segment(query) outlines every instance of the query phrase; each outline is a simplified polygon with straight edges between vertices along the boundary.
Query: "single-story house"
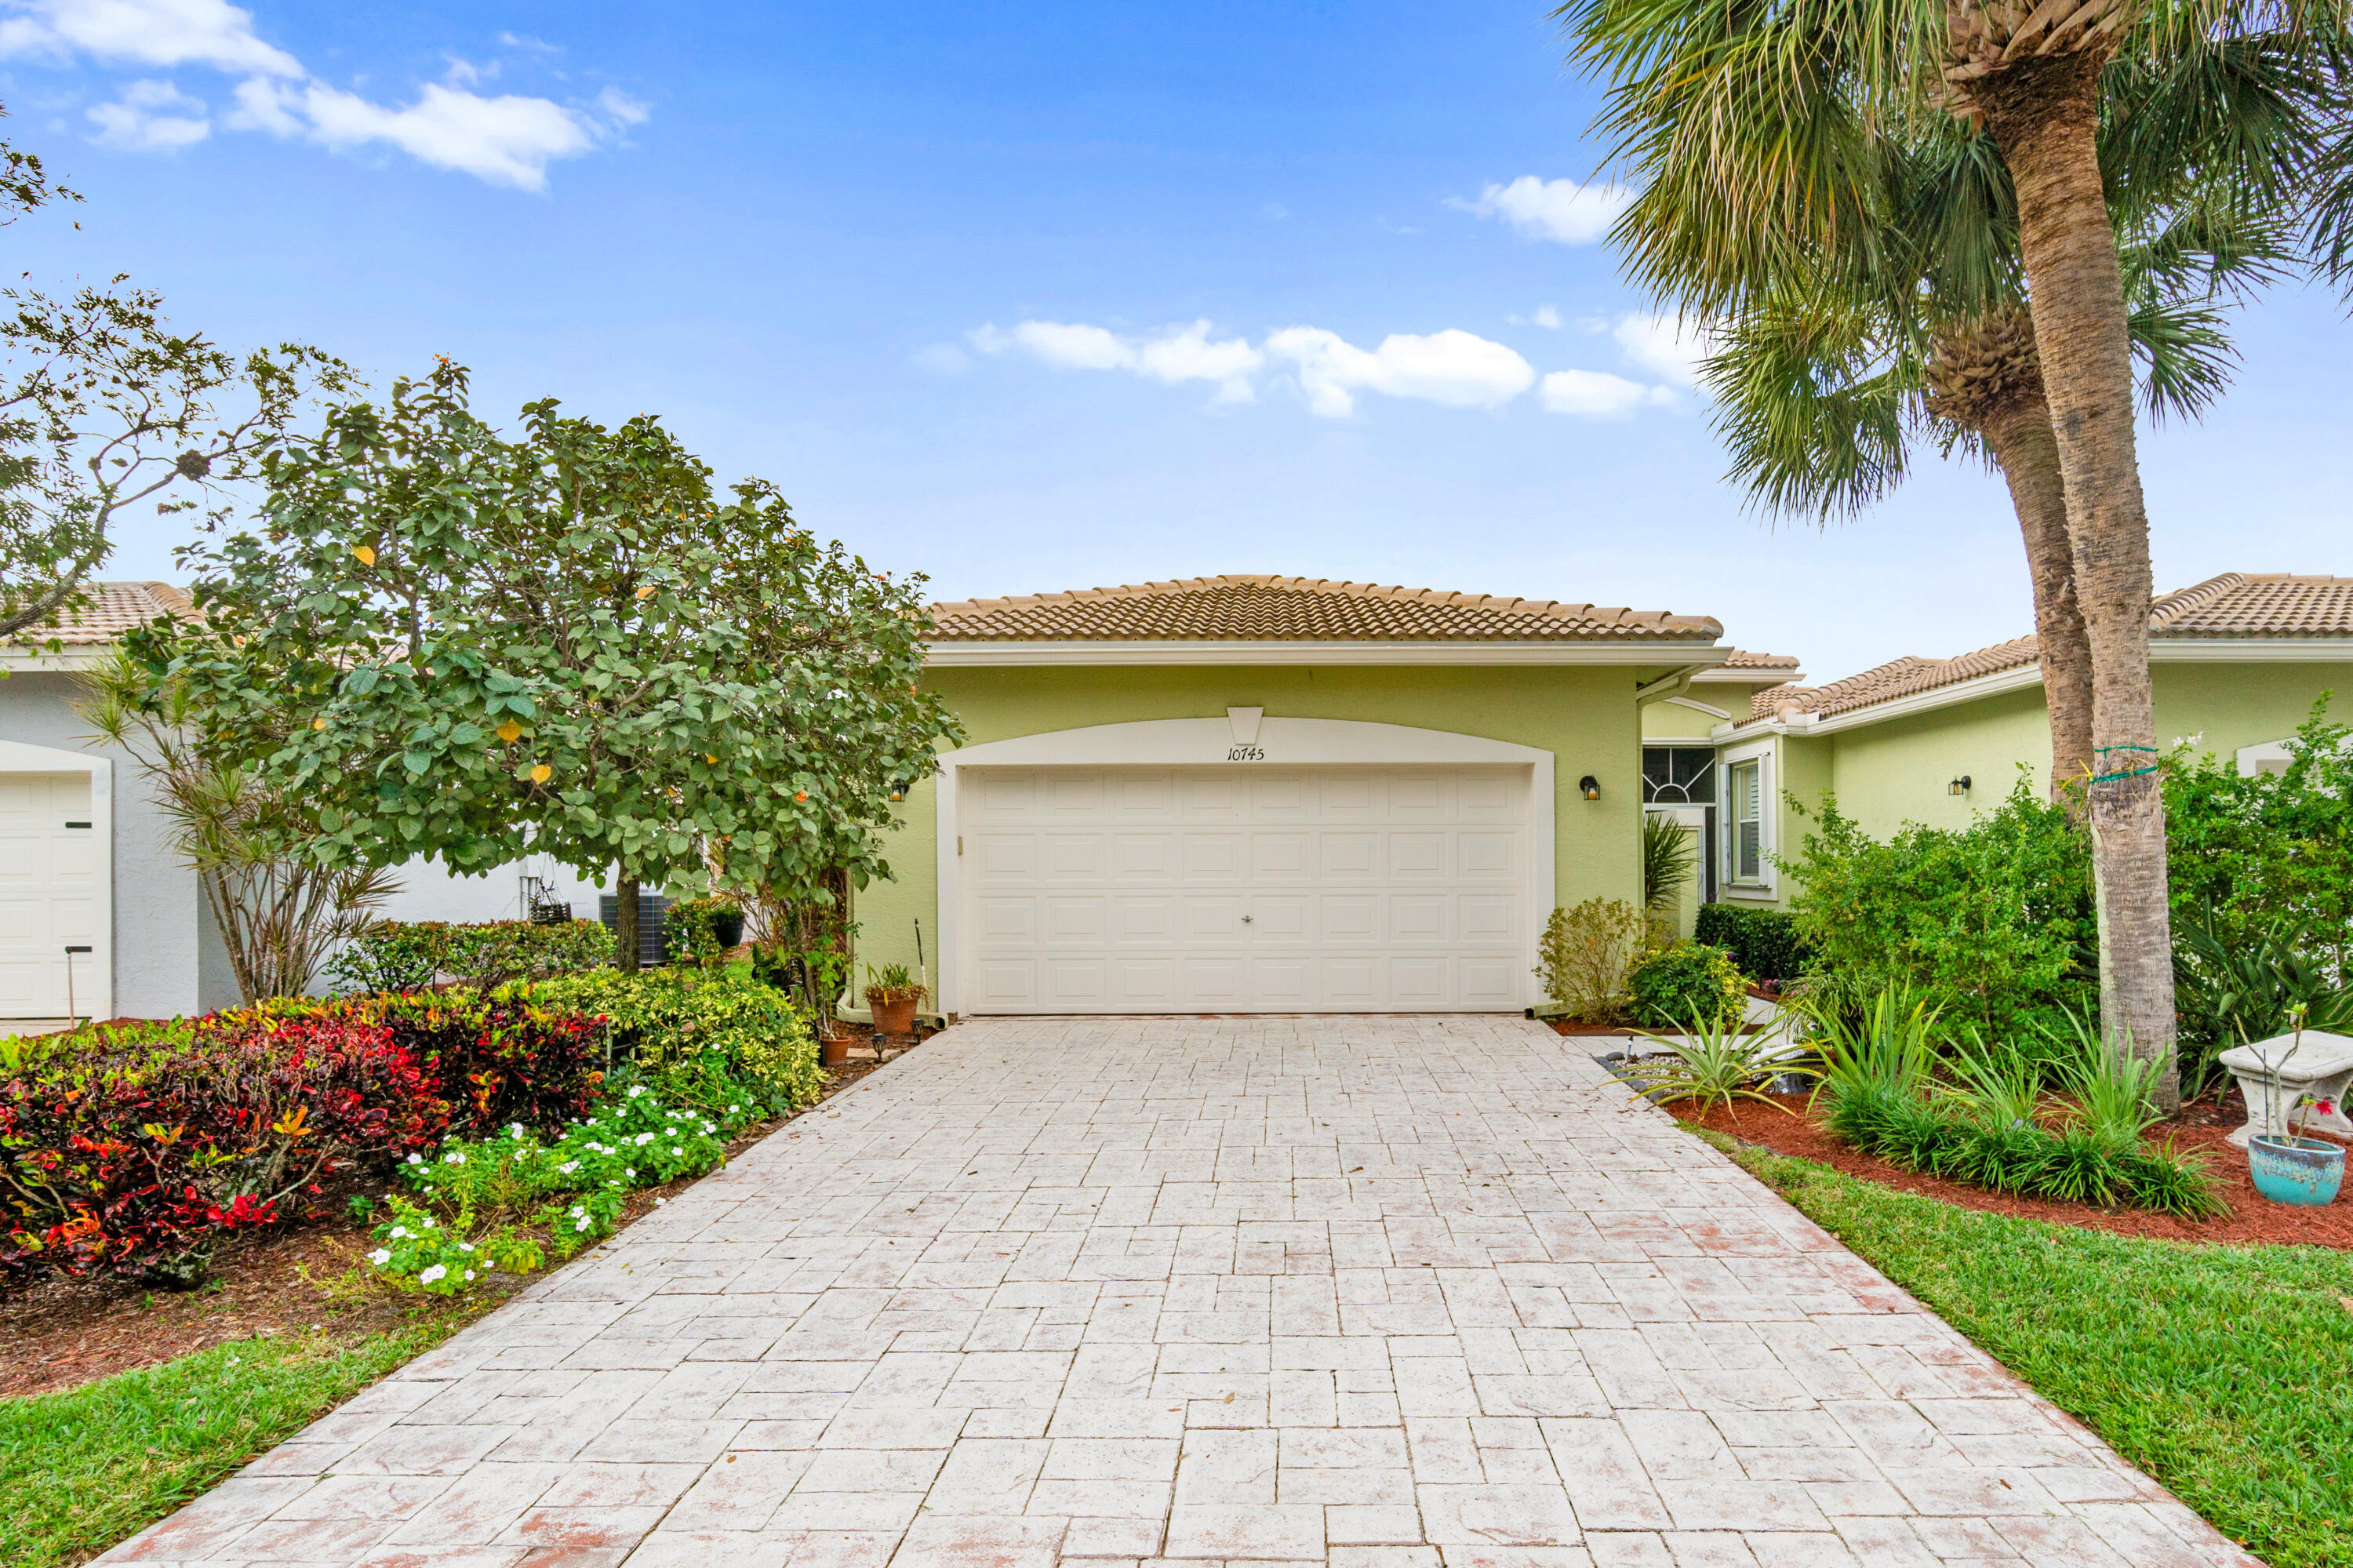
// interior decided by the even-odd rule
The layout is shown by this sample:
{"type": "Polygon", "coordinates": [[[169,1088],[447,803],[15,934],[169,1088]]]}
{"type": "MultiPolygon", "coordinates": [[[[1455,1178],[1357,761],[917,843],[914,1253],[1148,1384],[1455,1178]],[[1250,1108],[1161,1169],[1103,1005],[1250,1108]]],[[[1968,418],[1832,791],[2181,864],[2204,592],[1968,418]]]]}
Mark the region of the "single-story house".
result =
{"type": "Polygon", "coordinates": [[[918,936],[936,1008],[944,1013],[1516,1011],[1536,1002],[1535,945],[1551,908],[1598,895],[1639,899],[1645,709],[1699,690],[1745,708],[1750,690],[1788,680],[1791,663],[1737,655],[1712,618],[1281,577],[1229,576],[938,605],[927,679],[961,720],[967,737],[915,791],[886,853],[897,878],[860,895],[860,959],[916,964],[918,936]]]}
{"type": "MultiPolygon", "coordinates": [[[[2050,763],[2033,639],[1945,660],[1906,658],[1821,687],[1805,685],[1796,659],[1729,648],[1713,618],[1293,577],[1234,576],[936,605],[928,677],[966,732],[910,797],[886,852],[895,875],[857,897],[860,963],[919,966],[941,1013],[1515,1011],[1536,1002],[1535,945],[1550,909],[1594,896],[1640,898],[1639,829],[1646,814],[1673,819],[1693,835],[1697,868],[1677,916],[1686,932],[1702,901],[1785,904],[1793,888],[1774,857],[1796,851],[1803,825],[1788,806],[1830,792],[1874,835],[1910,821],[1957,826],[2000,798],[2022,765],[2041,788],[2050,763]]],[[[217,933],[132,759],[89,740],[75,677],[122,629],[188,605],[165,584],[107,583],[58,635],[62,651],[17,650],[0,662],[0,826],[16,852],[0,858],[0,1017],[56,1017],[79,1015],[169,1016],[235,1001],[217,933]]],[[[2325,691],[2353,714],[2353,578],[2229,575],[2158,599],[2152,620],[2159,726],[2255,768],[2280,764],[2283,744],[2325,691]]],[[[522,863],[477,879],[412,863],[388,915],[409,919],[515,918],[543,896],[594,913],[602,889],[551,864],[522,863]]]]}
{"type": "MultiPolygon", "coordinates": [[[[2036,791],[2047,790],[2051,768],[2048,721],[2033,635],[1946,659],[1901,658],[1819,688],[1793,683],[1757,690],[1745,710],[1697,736],[1672,740],[1667,768],[1712,772],[1707,810],[1715,817],[1715,896],[1762,906],[1785,905],[1794,885],[1776,861],[1799,853],[1807,824],[1794,806],[1812,806],[1827,794],[1871,836],[1885,838],[1906,821],[1957,828],[2000,800],[2023,770],[2036,791]]],[[[2151,671],[2159,742],[2186,739],[2249,772],[2285,766],[2285,745],[2324,695],[2339,723],[2353,720],[2353,577],[2229,573],[2157,599],[2151,614],[2151,671]]]]}

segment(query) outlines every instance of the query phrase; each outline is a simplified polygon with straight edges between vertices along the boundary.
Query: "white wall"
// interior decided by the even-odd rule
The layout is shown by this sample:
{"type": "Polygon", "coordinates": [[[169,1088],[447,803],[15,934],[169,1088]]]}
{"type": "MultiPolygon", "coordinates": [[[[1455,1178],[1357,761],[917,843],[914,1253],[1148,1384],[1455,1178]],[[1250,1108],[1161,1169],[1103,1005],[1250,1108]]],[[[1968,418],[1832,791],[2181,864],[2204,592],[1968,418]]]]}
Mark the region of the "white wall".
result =
{"type": "Polygon", "coordinates": [[[547,896],[571,905],[575,918],[598,918],[598,896],[610,881],[590,882],[543,856],[531,856],[477,876],[453,874],[438,861],[414,860],[397,869],[401,886],[378,912],[385,917],[404,922],[436,921],[469,923],[528,917],[522,896],[522,878],[536,874],[548,883],[547,896]]]}

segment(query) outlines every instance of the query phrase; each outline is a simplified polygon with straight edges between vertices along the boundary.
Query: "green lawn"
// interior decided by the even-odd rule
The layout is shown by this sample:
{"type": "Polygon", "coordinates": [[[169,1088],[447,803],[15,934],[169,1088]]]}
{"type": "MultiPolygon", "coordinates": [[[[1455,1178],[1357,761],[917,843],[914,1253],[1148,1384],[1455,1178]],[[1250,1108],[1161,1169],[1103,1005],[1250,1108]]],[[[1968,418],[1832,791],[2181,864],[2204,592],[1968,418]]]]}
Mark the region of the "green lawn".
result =
{"type": "Polygon", "coordinates": [[[2135,1239],[1989,1214],[1882,1188],[1811,1163],[1710,1138],[1754,1173],[2235,1540],[2278,1568],[2353,1564],[2353,1256],[2309,1247],[2197,1245],[2135,1239]]]}
{"type": "Polygon", "coordinates": [[[341,1402],[439,1341],[466,1319],[455,1315],[343,1345],[323,1336],[260,1338],[227,1343],[152,1368],[121,1373],[67,1392],[0,1402],[0,1562],[13,1568],[41,1568],[83,1561],[174,1510],[341,1402]]]}

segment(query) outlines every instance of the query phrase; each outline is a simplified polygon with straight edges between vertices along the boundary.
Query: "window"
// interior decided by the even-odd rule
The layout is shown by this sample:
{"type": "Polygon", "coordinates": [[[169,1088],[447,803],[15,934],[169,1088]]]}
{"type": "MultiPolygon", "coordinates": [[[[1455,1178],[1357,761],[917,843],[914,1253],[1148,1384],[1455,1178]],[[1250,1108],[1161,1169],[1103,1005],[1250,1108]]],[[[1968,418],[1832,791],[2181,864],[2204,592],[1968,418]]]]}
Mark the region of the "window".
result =
{"type": "Polygon", "coordinates": [[[1715,803],[1715,751],[1712,747],[1643,747],[1644,798],[1645,804],[1706,805],[1715,803]]]}
{"type": "Polygon", "coordinates": [[[1753,759],[1732,764],[1726,768],[1732,832],[1729,853],[1732,880],[1745,882],[1759,882],[1763,877],[1762,759],[1753,759]]]}

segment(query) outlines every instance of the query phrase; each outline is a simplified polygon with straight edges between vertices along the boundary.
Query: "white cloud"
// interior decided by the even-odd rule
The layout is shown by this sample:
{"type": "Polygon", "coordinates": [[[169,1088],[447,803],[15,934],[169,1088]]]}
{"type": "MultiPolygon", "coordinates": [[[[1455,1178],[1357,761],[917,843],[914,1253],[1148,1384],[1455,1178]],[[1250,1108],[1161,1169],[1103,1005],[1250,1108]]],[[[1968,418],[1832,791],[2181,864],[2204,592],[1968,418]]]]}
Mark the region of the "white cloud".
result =
{"type": "Polygon", "coordinates": [[[1559,330],[1565,325],[1565,320],[1556,307],[1549,303],[1538,307],[1527,316],[1513,315],[1507,318],[1514,325],[1531,324],[1549,330],[1559,330]]]}
{"type": "Polygon", "coordinates": [[[1600,239],[1635,196],[1631,188],[1609,183],[1584,185],[1569,179],[1546,180],[1525,175],[1506,185],[1488,184],[1475,202],[1450,196],[1445,205],[1482,217],[1499,217],[1521,231],[1567,245],[1589,244],[1600,239]]]}
{"type": "MultiPolygon", "coordinates": [[[[499,69],[452,58],[447,80],[424,86],[407,107],[391,108],[311,77],[295,58],[256,36],[252,14],[224,0],[0,0],[16,13],[0,23],[0,55],[212,67],[240,77],[223,124],[308,140],[338,151],[379,144],[395,147],[430,165],[467,173],[491,184],[541,190],[550,161],[586,153],[647,120],[647,106],[609,87],[589,106],[568,106],[546,98],[470,91],[499,69]]],[[[154,152],[186,145],[210,133],[204,106],[167,83],[131,83],[120,102],[90,111],[100,141],[113,146],[154,152]]],[[[515,37],[512,47],[546,48],[535,40],[515,37]]]]}
{"type": "Polygon", "coordinates": [[[1217,383],[1219,402],[1250,402],[1256,396],[1250,377],[1263,365],[1263,354],[1239,337],[1212,341],[1208,321],[1166,328],[1150,337],[1124,337],[1099,326],[1031,320],[1007,331],[988,323],[966,335],[975,348],[992,355],[1018,351],[1059,367],[1101,370],[1124,369],[1167,384],[1198,380],[1217,383]]]}
{"type": "Polygon", "coordinates": [[[1345,417],[1354,412],[1354,393],[1364,390],[1461,407],[1496,407],[1515,397],[1535,380],[1535,371],[1513,349],[1455,328],[1429,334],[1390,334],[1370,352],[1352,345],[1335,334],[1320,328],[1294,327],[1272,333],[1265,342],[1268,354],[1293,361],[1313,412],[1324,417],[1345,417]]]}
{"type": "Polygon", "coordinates": [[[160,66],[205,65],[237,73],[301,78],[305,73],[295,58],[257,37],[251,14],[223,0],[10,0],[18,14],[0,24],[0,56],[30,55],[64,58],[79,52],[102,61],[126,61],[160,66]]]}
{"type": "Polygon", "coordinates": [[[1589,418],[1615,418],[1626,415],[1643,406],[1671,404],[1674,396],[1665,387],[1650,387],[1607,373],[1570,369],[1545,376],[1538,394],[1545,408],[1550,412],[1589,418]]]}
{"type": "Polygon", "coordinates": [[[1620,317],[1609,331],[1628,363],[1683,387],[1696,387],[1699,376],[1699,362],[1715,352],[1715,334],[1705,324],[1673,317],[1631,314],[1620,317]]]}
{"type": "Polygon", "coordinates": [[[97,128],[96,140],[105,145],[129,151],[170,152],[200,142],[211,133],[206,105],[182,93],[168,80],[138,80],[126,85],[119,101],[92,107],[85,112],[97,128]]]}
{"type": "Polygon", "coordinates": [[[377,142],[392,144],[429,164],[467,173],[491,183],[535,190],[544,186],[546,164],[552,160],[586,152],[596,143],[598,127],[585,116],[544,99],[509,95],[490,98],[438,84],[426,84],[417,103],[397,111],[314,81],[302,88],[299,104],[309,138],[339,151],[377,142]]]}

